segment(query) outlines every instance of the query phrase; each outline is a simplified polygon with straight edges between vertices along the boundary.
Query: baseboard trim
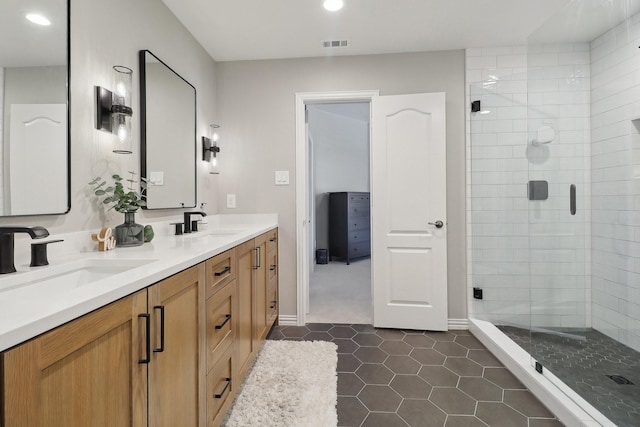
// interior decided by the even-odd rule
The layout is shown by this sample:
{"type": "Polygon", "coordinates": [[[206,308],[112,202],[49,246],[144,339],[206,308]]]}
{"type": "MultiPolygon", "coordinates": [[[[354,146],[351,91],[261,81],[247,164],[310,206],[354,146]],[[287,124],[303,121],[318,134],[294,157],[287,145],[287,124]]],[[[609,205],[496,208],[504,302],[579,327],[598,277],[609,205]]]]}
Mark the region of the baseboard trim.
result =
{"type": "Polygon", "coordinates": [[[296,315],[279,315],[278,320],[278,324],[282,326],[297,326],[298,324],[298,320],[296,315]]]}
{"type": "Polygon", "coordinates": [[[468,330],[469,328],[469,323],[468,319],[450,319],[452,318],[448,319],[448,329],[451,330],[468,330]]]}

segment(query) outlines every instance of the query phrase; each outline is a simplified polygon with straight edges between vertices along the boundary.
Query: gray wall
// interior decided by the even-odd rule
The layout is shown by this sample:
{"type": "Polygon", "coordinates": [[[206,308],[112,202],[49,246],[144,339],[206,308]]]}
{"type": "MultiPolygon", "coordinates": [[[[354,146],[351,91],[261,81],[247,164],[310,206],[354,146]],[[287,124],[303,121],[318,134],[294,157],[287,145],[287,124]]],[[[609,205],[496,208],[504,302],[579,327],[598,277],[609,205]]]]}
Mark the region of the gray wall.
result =
{"type": "Polygon", "coordinates": [[[379,89],[381,95],[427,92],[446,92],[447,136],[447,179],[449,318],[466,318],[465,203],[464,82],[464,50],[404,54],[252,61],[217,62],[217,105],[226,148],[221,159],[220,192],[218,193],[220,212],[278,212],[280,227],[280,284],[281,314],[296,315],[296,229],[295,204],[295,93],[302,92],[379,89]],[[274,170],[290,170],[292,179],[290,186],[274,186],[274,170]],[[227,210],[223,204],[227,193],[235,193],[237,197],[237,210],[227,210]]]}
{"type": "MultiPolygon", "coordinates": [[[[209,123],[216,121],[215,108],[215,63],[205,51],[160,0],[112,0],[108,6],[97,0],[79,0],[71,2],[71,152],[72,160],[71,211],[65,215],[40,216],[0,219],[0,224],[25,225],[39,224],[46,227],[53,233],[97,229],[106,225],[114,227],[123,221],[122,215],[112,210],[107,212],[91,193],[87,183],[95,176],[110,176],[113,172],[140,171],[139,162],[140,109],[138,51],[142,49],[150,49],[197,88],[197,136],[207,135],[209,123]],[[95,129],[94,85],[112,87],[112,65],[124,65],[134,69],[132,130],[135,152],[131,155],[112,154],[114,136],[95,129]],[[96,15],[100,22],[110,24],[96,25],[96,15]]],[[[216,177],[209,175],[203,162],[198,162],[198,187],[199,201],[205,201],[207,212],[217,212],[216,177]]],[[[177,218],[181,210],[141,211],[136,218],[141,223],[151,219],[177,218]]]]}
{"type": "MultiPolygon", "coordinates": [[[[312,222],[315,226],[315,248],[329,248],[329,192],[355,191],[364,192],[369,192],[369,123],[349,117],[327,111],[334,104],[322,105],[322,110],[313,105],[308,106],[308,115],[309,135],[312,141],[314,174],[313,180],[315,203],[315,218],[312,222]]],[[[364,108],[369,109],[368,102],[364,108]]]]}

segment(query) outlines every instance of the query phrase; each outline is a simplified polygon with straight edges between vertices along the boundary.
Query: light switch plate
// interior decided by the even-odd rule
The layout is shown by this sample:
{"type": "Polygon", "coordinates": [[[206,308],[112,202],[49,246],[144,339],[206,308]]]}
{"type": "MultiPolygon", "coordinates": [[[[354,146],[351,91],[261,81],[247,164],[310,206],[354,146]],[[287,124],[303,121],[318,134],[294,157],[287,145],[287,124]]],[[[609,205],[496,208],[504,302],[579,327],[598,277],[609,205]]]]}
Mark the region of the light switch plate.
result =
{"type": "Polygon", "coordinates": [[[289,171],[275,171],[275,185],[289,185],[289,171]]]}
{"type": "Polygon", "coordinates": [[[161,171],[152,171],[149,177],[148,184],[152,186],[162,186],[164,183],[164,173],[161,171]]]}
{"type": "Polygon", "coordinates": [[[236,195],[234,194],[227,194],[227,208],[236,208],[236,195]]]}

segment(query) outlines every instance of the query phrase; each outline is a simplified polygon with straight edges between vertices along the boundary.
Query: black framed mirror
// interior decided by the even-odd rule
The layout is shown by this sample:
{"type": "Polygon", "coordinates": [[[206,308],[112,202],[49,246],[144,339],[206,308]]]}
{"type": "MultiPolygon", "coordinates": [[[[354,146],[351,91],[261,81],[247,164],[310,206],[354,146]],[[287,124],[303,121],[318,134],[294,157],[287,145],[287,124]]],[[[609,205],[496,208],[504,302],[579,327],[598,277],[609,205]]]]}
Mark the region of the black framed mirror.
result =
{"type": "Polygon", "coordinates": [[[147,179],[146,202],[146,209],[159,209],[189,207],[196,207],[196,142],[196,88],[177,73],[169,66],[148,50],[143,50],[139,52],[140,72],[141,128],[141,175],[147,179]]]}
{"type": "Polygon", "coordinates": [[[3,0],[0,4],[0,131],[0,216],[15,216],[61,214],[67,213],[70,208],[70,118],[69,100],[70,62],[70,33],[69,0],[34,0],[27,4],[20,0],[3,0]]]}

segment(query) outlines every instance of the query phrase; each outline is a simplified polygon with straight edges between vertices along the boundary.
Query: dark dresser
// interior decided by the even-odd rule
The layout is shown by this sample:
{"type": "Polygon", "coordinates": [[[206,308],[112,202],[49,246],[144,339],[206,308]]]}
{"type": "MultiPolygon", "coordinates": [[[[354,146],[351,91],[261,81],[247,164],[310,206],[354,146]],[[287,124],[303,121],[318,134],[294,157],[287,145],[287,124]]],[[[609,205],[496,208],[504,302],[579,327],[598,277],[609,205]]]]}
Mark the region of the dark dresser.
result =
{"type": "Polygon", "coordinates": [[[335,192],[329,194],[329,253],[330,259],[336,258],[345,259],[348,266],[351,259],[368,256],[370,255],[370,194],[366,192],[335,192]]]}

